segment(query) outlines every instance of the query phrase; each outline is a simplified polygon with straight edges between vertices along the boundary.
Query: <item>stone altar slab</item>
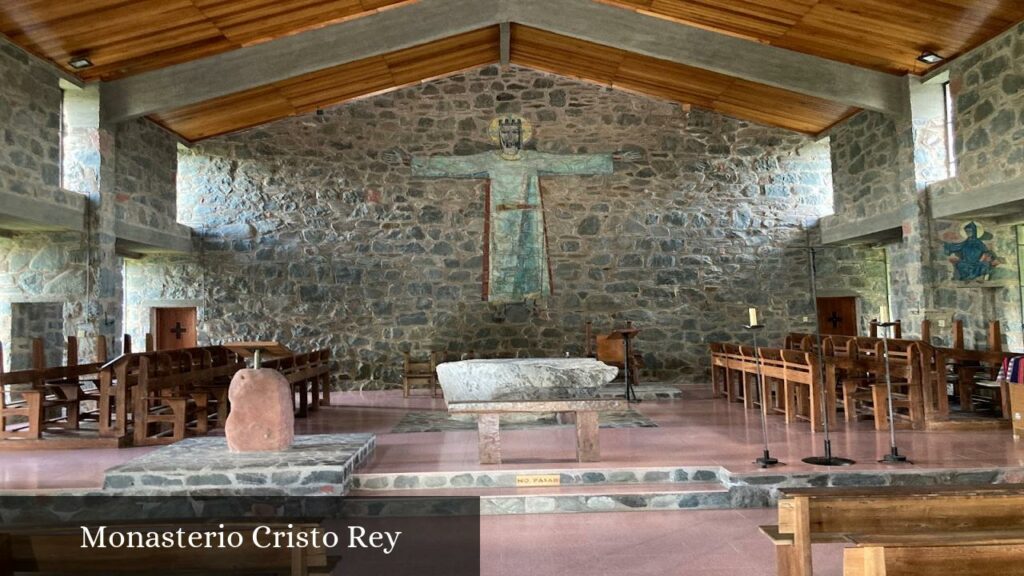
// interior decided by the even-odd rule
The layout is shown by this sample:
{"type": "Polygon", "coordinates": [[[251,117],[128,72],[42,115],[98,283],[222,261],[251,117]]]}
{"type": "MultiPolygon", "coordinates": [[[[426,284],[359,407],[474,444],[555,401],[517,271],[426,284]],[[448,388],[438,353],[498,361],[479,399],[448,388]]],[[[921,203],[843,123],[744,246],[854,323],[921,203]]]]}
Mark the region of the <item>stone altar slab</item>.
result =
{"type": "Polygon", "coordinates": [[[438,379],[448,402],[472,402],[594,399],[598,397],[602,387],[616,377],[619,369],[592,358],[516,358],[512,359],[476,359],[442,363],[437,366],[438,379]]]}
{"type": "Polygon", "coordinates": [[[289,449],[277,452],[231,453],[224,437],[208,437],[190,438],[161,448],[106,471],[103,492],[137,495],[190,494],[299,496],[315,495],[336,496],[348,493],[353,472],[369,461],[374,451],[376,439],[375,434],[326,434],[297,436],[289,449]]]}

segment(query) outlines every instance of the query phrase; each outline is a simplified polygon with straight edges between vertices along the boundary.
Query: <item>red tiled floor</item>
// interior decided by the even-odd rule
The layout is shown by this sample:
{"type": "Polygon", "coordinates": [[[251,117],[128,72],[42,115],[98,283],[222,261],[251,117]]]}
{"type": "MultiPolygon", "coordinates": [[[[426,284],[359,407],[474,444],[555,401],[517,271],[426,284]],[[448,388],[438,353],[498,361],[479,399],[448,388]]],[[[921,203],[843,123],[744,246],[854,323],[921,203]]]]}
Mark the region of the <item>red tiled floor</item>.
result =
{"type": "MultiPolygon", "coordinates": [[[[627,466],[634,467],[700,465],[721,465],[733,472],[759,472],[751,460],[760,455],[762,438],[758,412],[721,399],[711,399],[705,387],[685,389],[684,399],[641,402],[634,408],[656,422],[657,428],[601,429],[602,463],[577,464],[574,459],[574,433],[572,427],[549,427],[501,432],[505,463],[496,468],[516,469],[554,467],[561,468],[627,466]]],[[[296,422],[298,434],[337,432],[373,432],[378,434],[377,453],[365,472],[441,471],[478,470],[475,430],[395,434],[389,433],[409,409],[444,410],[444,401],[419,391],[406,400],[399,391],[334,393],[332,405],[296,422]]],[[[100,486],[104,470],[152,449],[142,448],[115,450],[40,451],[0,452],[0,489],[45,489],[100,486]]],[[[896,439],[902,453],[910,455],[916,468],[1024,467],[1024,443],[1015,443],[1009,430],[948,432],[899,431],[896,439]]],[[[771,453],[786,464],[778,469],[787,472],[823,470],[800,462],[801,458],[822,453],[823,433],[812,433],[804,421],[786,426],[779,415],[768,417],[771,453]]],[[[869,421],[842,423],[832,435],[833,453],[858,460],[849,470],[875,470],[893,468],[875,461],[888,450],[888,433],[875,431],[869,421]]]]}

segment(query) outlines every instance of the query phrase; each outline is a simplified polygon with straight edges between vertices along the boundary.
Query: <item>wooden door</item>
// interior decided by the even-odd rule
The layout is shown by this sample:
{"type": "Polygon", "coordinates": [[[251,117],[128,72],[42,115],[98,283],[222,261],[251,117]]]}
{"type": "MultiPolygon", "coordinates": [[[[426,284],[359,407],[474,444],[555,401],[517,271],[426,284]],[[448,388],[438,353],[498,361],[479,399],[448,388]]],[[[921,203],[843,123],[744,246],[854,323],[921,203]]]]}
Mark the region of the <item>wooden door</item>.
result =
{"type": "Polygon", "coordinates": [[[822,334],[830,334],[852,336],[858,336],[858,325],[856,297],[823,297],[817,299],[818,317],[818,324],[822,334]]]}
{"type": "Polygon", "coordinates": [[[196,314],[196,307],[184,307],[182,308],[154,308],[155,346],[157,350],[170,350],[197,347],[196,314]]]}

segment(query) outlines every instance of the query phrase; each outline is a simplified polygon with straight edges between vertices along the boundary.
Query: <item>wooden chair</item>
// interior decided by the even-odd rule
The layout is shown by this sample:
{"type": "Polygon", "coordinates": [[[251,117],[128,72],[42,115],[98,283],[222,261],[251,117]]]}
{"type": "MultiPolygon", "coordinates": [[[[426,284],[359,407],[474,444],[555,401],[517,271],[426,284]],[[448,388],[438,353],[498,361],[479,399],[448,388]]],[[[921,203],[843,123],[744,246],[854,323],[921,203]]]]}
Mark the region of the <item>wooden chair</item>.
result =
{"type": "Polygon", "coordinates": [[[431,390],[431,395],[435,397],[439,386],[436,371],[436,367],[442,354],[439,352],[430,352],[428,358],[424,361],[414,361],[409,352],[404,353],[403,380],[403,397],[409,397],[411,388],[415,386],[429,386],[431,390]]]}

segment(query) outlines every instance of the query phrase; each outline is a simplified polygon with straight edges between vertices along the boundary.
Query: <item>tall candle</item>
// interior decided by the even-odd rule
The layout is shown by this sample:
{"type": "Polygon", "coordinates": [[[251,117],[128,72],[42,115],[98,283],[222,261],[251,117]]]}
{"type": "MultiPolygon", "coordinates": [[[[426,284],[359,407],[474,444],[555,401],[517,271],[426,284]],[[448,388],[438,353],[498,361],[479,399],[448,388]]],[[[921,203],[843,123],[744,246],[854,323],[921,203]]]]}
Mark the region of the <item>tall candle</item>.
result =
{"type": "Polygon", "coordinates": [[[749,319],[749,325],[754,326],[758,325],[758,318],[757,309],[753,307],[748,309],[749,319]]]}
{"type": "Polygon", "coordinates": [[[890,322],[890,317],[889,308],[886,304],[880,307],[879,318],[879,323],[885,324],[890,322]]]}

